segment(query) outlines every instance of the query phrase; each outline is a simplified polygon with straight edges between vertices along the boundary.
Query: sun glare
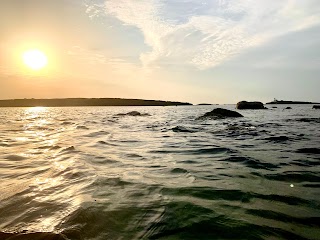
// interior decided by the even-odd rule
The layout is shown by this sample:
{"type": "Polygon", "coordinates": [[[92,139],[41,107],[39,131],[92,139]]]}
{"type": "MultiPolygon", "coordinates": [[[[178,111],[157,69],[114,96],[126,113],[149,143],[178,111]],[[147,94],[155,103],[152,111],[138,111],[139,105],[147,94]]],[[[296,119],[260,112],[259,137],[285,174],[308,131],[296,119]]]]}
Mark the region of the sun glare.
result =
{"type": "Polygon", "coordinates": [[[33,50],[29,50],[23,53],[23,60],[25,64],[25,65],[34,70],[39,70],[43,68],[48,64],[48,60],[46,54],[41,51],[37,49],[31,49],[33,50]]]}

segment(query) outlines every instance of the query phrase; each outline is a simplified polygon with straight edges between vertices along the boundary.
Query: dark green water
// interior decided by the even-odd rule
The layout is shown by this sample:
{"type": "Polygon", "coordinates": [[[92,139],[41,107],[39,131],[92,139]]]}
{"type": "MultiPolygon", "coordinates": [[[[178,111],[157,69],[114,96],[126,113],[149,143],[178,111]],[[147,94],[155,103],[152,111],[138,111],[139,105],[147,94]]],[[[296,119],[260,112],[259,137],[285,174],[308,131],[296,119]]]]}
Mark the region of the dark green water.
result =
{"type": "MultiPolygon", "coordinates": [[[[239,111],[245,118],[217,120],[194,120],[201,115],[212,110],[213,106],[163,107],[16,108],[0,108],[0,239],[232,239],[320,239],[320,112],[307,105],[293,105],[291,110],[283,110],[284,106],[269,110],[247,110],[239,111]],[[115,116],[133,110],[150,114],[150,116],[115,116]]],[[[221,107],[234,109],[233,104],[221,107]]]]}

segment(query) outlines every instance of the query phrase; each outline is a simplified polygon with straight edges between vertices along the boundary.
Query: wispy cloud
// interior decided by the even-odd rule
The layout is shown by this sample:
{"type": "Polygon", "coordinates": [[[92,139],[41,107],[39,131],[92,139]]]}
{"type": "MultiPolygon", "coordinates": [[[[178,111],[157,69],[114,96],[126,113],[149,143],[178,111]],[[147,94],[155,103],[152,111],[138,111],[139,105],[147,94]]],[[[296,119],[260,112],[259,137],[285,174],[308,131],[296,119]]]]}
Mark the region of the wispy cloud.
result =
{"type": "Polygon", "coordinates": [[[110,57],[100,52],[91,50],[78,46],[72,46],[66,53],[71,57],[77,59],[77,60],[83,68],[86,68],[88,73],[89,73],[90,77],[99,76],[103,75],[103,72],[107,71],[109,76],[116,78],[120,76],[124,76],[128,79],[130,79],[129,77],[133,72],[138,75],[148,76],[148,69],[144,68],[137,64],[130,61],[130,57],[110,57]]]}
{"type": "MultiPolygon", "coordinates": [[[[190,64],[200,69],[204,69],[216,66],[241,53],[251,47],[260,45],[276,37],[290,32],[307,28],[320,23],[320,3],[316,0],[288,0],[276,1],[262,0],[258,1],[254,0],[180,0],[176,1],[162,0],[106,0],[104,7],[105,14],[116,17],[125,24],[138,28],[143,34],[145,43],[151,47],[151,51],[142,53],[139,57],[145,66],[153,65],[172,64],[190,64]]],[[[95,13],[89,9],[90,13],[95,13]]]]}
{"type": "Polygon", "coordinates": [[[104,10],[104,0],[96,0],[95,3],[92,3],[92,1],[86,0],[83,3],[86,8],[86,12],[89,17],[92,18],[102,17],[105,13],[104,10]]]}

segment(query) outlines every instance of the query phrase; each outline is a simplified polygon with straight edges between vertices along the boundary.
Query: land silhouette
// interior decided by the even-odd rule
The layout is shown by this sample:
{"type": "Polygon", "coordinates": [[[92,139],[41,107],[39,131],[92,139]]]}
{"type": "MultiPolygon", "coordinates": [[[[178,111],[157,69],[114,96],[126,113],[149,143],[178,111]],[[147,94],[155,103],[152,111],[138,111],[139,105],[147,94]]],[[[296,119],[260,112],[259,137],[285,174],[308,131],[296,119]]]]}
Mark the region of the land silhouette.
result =
{"type": "Polygon", "coordinates": [[[274,101],[266,103],[267,104],[320,104],[315,102],[297,101],[291,101],[281,100],[277,100],[275,99],[274,101]]]}
{"type": "Polygon", "coordinates": [[[37,107],[35,106],[51,107],[86,106],[168,106],[189,105],[193,104],[185,102],[169,101],[153,100],[133,99],[111,98],[70,98],[48,99],[35,99],[20,99],[0,100],[0,107],[37,107]]]}

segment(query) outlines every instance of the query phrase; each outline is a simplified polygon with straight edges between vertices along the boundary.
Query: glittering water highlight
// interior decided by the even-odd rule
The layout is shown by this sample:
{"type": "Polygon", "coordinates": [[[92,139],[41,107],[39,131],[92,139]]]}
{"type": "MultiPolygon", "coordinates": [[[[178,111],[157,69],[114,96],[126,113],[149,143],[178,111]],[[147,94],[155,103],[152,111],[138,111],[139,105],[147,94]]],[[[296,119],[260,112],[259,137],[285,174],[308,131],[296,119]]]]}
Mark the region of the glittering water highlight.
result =
{"type": "MultiPolygon", "coordinates": [[[[18,239],[222,239],[320,239],[320,112],[309,105],[292,105],[292,110],[284,110],[285,106],[263,110],[245,110],[239,111],[245,118],[217,120],[196,120],[200,115],[212,110],[216,106],[137,107],[0,108],[0,239],[19,237],[18,239]],[[138,116],[116,115],[137,110],[150,115],[138,116]]],[[[234,110],[235,105],[225,105],[220,107],[234,110]]]]}

